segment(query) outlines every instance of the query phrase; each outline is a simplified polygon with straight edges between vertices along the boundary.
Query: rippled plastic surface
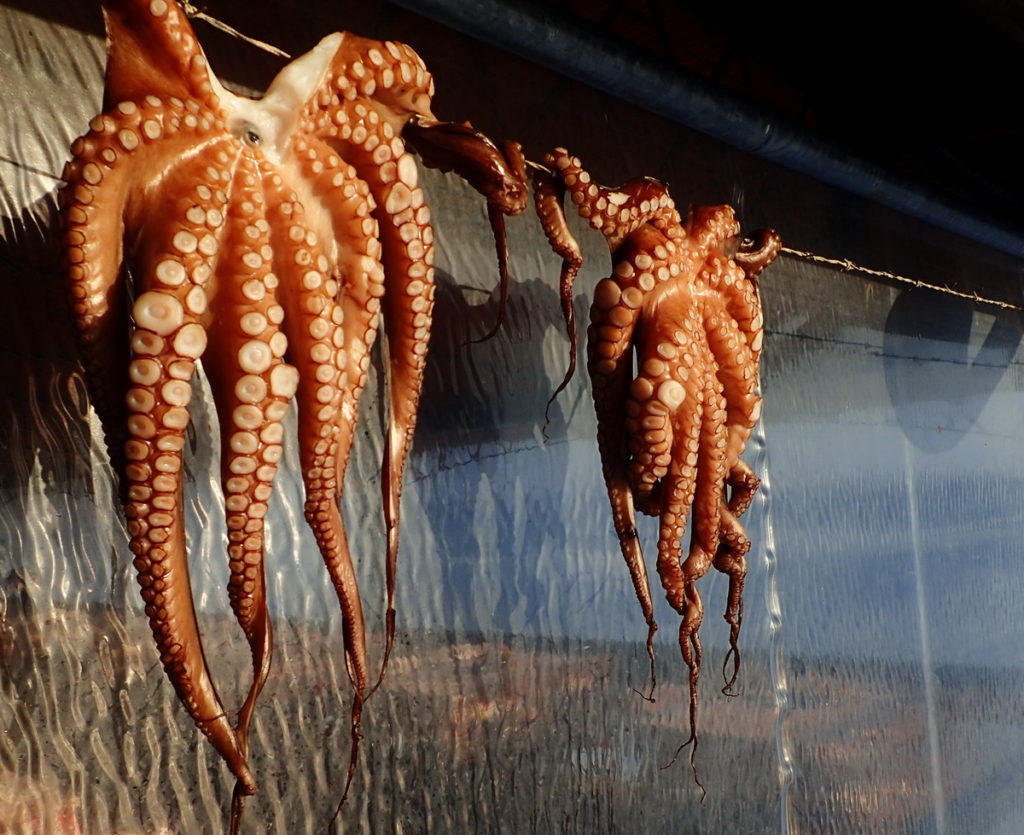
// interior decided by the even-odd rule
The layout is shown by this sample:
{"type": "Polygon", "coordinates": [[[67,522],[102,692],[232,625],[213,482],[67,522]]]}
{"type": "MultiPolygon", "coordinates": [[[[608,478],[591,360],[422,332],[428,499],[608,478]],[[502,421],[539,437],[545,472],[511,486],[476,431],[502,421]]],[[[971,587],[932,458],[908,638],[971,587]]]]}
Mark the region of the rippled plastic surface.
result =
{"type": "MultiPolygon", "coordinates": [[[[726,649],[723,579],[707,577],[698,766],[708,794],[703,806],[685,761],[663,770],[687,732],[687,696],[671,610],[659,601],[658,687],[653,705],[633,693],[648,684],[643,622],[613,535],[597,454],[589,386],[582,373],[557,401],[545,440],[542,409],[564,369],[566,346],[557,305],[557,263],[529,215],[510,222],[513,282],[504,328],[489,342],[472,344],[496,316],[493,252],[481,199],[453,178],[424,174],[438,237],[439,287],[430,369],[405,496],[398,594],[399,639],[388,679],[366,708],[363,760],[343,820],[345,831],[446,832],[1013,832],[1024,811],[1024,685],[1021,473],[1024,445],[1019,317],[783,258],[765,274],[764,422],[746,457],[766,482],[747,522],[752,541],[739,696],[722,697],[717,669],[726,649]]],[[[16,5],[0,7],[0,196],[2,200],[0,370],[7,406],[0,419],[0,831],[105,833],[221,831],[231,790],[228,773],[188,720],[161,671],[141,608],[104,452],[79,374],[54,241],[56,184],[69,144],[99,107],[103,58],[97,13],[58,2],[45,19],[16,5]]],[[[747,228],[774,224],[789,244],[995,295],[1020,295],[1016,266],[985,251],[746,157],[526,65],[385,6],[306,21],[263,3],[255,10],[209,9],[296,53],[333,28],[404,40],[421,52],[438,80],[437,113],[525,143],[530,156],[564,143],[608,184],[642,172],[669,180],[677,202],[735,202],[747,228]]],[[[247,832],[322,832],[342,788],[348,752],[348,694],[335,598],[302,517],[300,480],[291,448],[272,500],[267,553],[277,656],[257,714],[252,762],[261,790],[245,812],[247,832]]],[[[227,605],[222,498],[213,480],[213,412],[204,397],[194,413],[187,481],[193,584],[214,674],[228,703],[239,704],[248,680],[248,651],[227,605]]],[[[383,589],[378,396],[369,391],[344,500],[368,606],[373,651],[381,648],[383,589]]],[[[260,88],[264,57],[200,28],[213,62],[230,80],[260,88]]],[[[576,225],[587,263],[578,285],[577,312],[609,262],[601,238],[576,225]]],[[[652,553],[655,528],[641,531],[652,553]]]]}

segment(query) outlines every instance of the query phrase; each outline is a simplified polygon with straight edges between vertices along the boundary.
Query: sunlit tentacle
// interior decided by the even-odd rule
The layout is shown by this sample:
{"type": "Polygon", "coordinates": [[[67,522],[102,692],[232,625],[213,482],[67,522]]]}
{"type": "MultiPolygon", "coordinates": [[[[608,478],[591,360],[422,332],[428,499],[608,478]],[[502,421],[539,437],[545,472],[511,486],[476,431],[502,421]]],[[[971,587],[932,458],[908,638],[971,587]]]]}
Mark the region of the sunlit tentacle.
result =
{"type": "Polygon", "coordinates": [[[382,470],[382,490],[388,543],[386,563],[387,603],[385,651],[382,666],[383,673],[394,641],[394,591],[399,532],[400,500],[405,463],[412,442],[424,372],[434,298],[433,233],[414,159],[402,149],[401,140],[395,136],[382,145],[390,131],[389,123],[367,119],[373,130],[351,131],[349,138],[332,141],[367,183],[376,203],[374,214],[379,225],[382,263],[389,289],[382,302],[386,338],[388,379],[388,414],[382,470]],[[375,146],[369,136],[379,139],[375,146]]]}
{"type": "Polygon", "coordinates": [[[592,383],[598,426],[598,444],[617,537],[648,627],[648,652],[653,664],[653,636],[658,626],[654,618],[648,575],[636,531],[634,503],[627,464],[628,448],[622,405],[628,396],[632,377],[633,351],[632,342],[643,294],[653,290],[657,281],[651,270],[653,263],[645,248],[662,237],[655,229],[641,230],[619,250],[613,276],[600,282],[595,291],[588,334],[588,369],[592,383]]]}
{"type": "Polygon", "coordinates": [[[554,172],[565,186],[571,201],[577,208],[577,212],[594,228],[604,235],[612,252],[616,251],[627,236],[657,219],[664,219],[664,226],[679,225],[679,219],[664,183],[648,177],[634,179],[614,189],[597,185],[583,168],[580,160],[560,147],[544,157],[544,164],[554,172]]]}
{"type": "Polygon", "coordinates": [[[312,227],[317,218],[309,218],[297,196],[270,177],[267,186],[272,218],[271,236],[274,270],[279,276],[278,298],[284,310],[284,330],[292,346],[287,358],[297,371],[297,392],[300,457],[306,493],[305,512],[341,605],[347,671],[360,698],[365,689],[366,673],[365,630],[360,596],[338,503],[341,487],[337,479],[338,415],[346,382],[347,358],[344,351],[343,310],[336,300],[338,291],[334,265],[324,252],[325,243],[312,227]]]}
{"type": "Polygon", "coordinates": [[[230,183],[220,185],[232,195],[230,207],[214,220],[223,231],[225,255],[220,256],[210,290],[210,348],[204,368],[210,381],[219,416],[222,440],[221,467],[228,534],[229,581],[228,590],[232,608],[250,647],[253,678],[237,719],[236,731],[243,753],[247,753],[249,731],[256,702],[269,674],[272,654],[272,631],[267,608],[264,556],[264,523],[273,481],[282,452],[283,431],[281,423],[289,397],[273,385],[287,343],[279,328],[284,312],[272,296],[277,280],[270,269],[268,229],[257,164],[249,154],[237,161],[230,183]]]}
{"type": "Polygon", "coordinates": [[[311,186],[314,198],[326,209],[330,221],[322,228],[323,244],[330,252],[330,259],[336,263],[337,301],[342,309],[346,379],[337,421],[339,425],[337,464],[337,479],[340,491],[344,486],[344,478],[353,443],[359,400],[367,382],[371,351],[378,333],[381,299],[385,292],[384,273],[380,261],[379,225],[373,214],[375,203],[365,182],[359,178],[354,168],[335,154],[326,143],[313,136],[295,142],[297,161],[311,186]]]}
{"type": "Polygon", "coordinates": [[[385,648],[381,668],[382,679],[393,644],[395,624],[394,596],[399,534],[400,500],[405,462],[411,446],[423,377],[434,297],[433,232],[415,161],[405,149],[400,133],[408,121],[415,116],[433,119],[429,104],[434,84],[418,56],[405,46],[388,42],[382,46],[347,34],[326,81],[318,109],[309,113],[310,130],[350,163],[368,186],[375,204],[373,216],[378,221],[382,263],[389,289],[382,302],[386,336],[388,412],[382,470],[382,490],[387,537],[386,564],[387,603],[385,648]]]}
{"type": "Polygon", "coordinates": [[[128,297],[122,261],[129,255],[121,241],[134,239],[145,218],[132,198],[140,180],[156,189],[167,172],[157,161],[169,144],[188,171],[201,170],[188,166],[188,159],[202,159],[223,146],[223,137],[204,138],[211,132],[214,117],[206,111],[188,111],[181,101],[173,104],[148,95],[138,103],[124,99],[115,105],[110,113],[93,118],[89,132],[72,145],[73,158],[65,166],[63,177],[68,185],[61,192],[67,267],[81,354],[92,401],[103,426],[115,472],[123,472],[124,429],[126,414],[121,387],[127,371],[128,354],[124,349],[124,325],[128,315],[128,297]]]}
{"type": "Polygon", "coordinates": [[[231,768],[246,794],[255,791],[254,779],[212,681],[203,652],[192,601],[185,544],[181,481],[182,457],[195,362],[205,351],[207,339],[198,308],[211,272],[210,262],[218,247],[217,240],[196,213],[169,216],[162,231],[152,226],[143,247],[165,252],[167,257],[147,257],[152,270],[140,269],[135,277],[146,290],[137,297],[132,308],[134,331],[129,376],[133,385],[128,394],[130,439],[125,448],[129,484],[126,508],[133,551],[154,638],[167,674],[186,709],[231,768]]]}
{"type": "Polygon", "coordinates": [[[108,43],[104,107],[105,111],[122,101],[142,101],[148,96],[173,97],[180,101],[196,102],[206,109],[216,110],[218,105],[205,56],[179,3],[174,0],[104,0],[103,7],[108,43]]]}

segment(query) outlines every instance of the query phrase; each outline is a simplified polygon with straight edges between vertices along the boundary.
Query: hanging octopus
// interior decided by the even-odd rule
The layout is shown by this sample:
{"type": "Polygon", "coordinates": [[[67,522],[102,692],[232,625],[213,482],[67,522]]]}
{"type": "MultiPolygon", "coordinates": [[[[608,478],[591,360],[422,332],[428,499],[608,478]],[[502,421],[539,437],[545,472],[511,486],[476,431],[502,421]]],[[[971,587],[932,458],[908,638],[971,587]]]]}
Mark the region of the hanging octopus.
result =
{"type": "MultiPolygon", "coordinates": [[[[576,342],[571,289],[582,260],[561,208],[566,191],[580,215],[607,238],[614,270],[596,286],[588,331],[588,364],[597,416],[599,449],[616,534],[648,627],[647,646],[654,674],[653,636],[657,627],[646,568],[636,527],[636,510],[660,518],[657,571],[668,600],[681,617],[678,642],[689,673],[691,758],[696,747],[697,686],[702,656],[698,632],[704,615],[697,583],[712,566],[730,578],[725,618],[730,625],[731,674],[727,675],[726,690],[734,684],[739,668],[738,642],[749,539],[739,521],[759,487],[759,479],[740,457],[760,415],[759,372],[763,322],[755,278],[776,258],[782,244],[774,230],[763,230],[744,240],[730,206],[694,207],[684,224],[664,184],[649,178],[636,179],[614,190],[594,184],[578,158],[558,148],[535,167],[535,201],[542,225],[554,250],[562,256],[561,299],[571,345],[576,342]],[[684,554],[682,540],[688,514],[691,518],[690,545],[684,554]]],[[[575,351],[571,346],[568,371],[555,396],[573,376],[575,351]]]]}
{"type": "Polygon", "coordinates": [[[522,211],[527,193],[521,152],[513,143],[500,150],[471,126],[438,122],[430,110],[433,82],[420,57],[408,46],[335,32],[282,70],[260,100],[231,94],[214,75],[186,17],[174,0],[104,0],[108,55],[103,110],[73,145],[62,194],[67,269],[87,381],[121,485],[124,513],[145,609],[162,664],[180,700],[237,778],[231,826],[237,828],[244,798],[257,788],[248,760],[249,727],[271,664],[272,642],[264,575],[264,520],[284,447],[283,417],[295,400],[306,513],[342,609],[346,668],[354,690],[349,782],[357,760],[361,708],[370,690],[361,598],[339,506],[359,406],[381,317],[387,336],[387,413],[382,483],[387,542],[387,633],[380,683],[394,638],[394,593],[402,476],[416,421],[434,300],[433,232],[415,161],[406,148],[406,131],[431,165],[460,173],[485,195],[503,258],[502,214],[522,211]],[[193,378],[201,365],[209,382],[222,430],[221,471],[228,532],[229,598],[252,652],[253,680],[234,725],[217,692],[199,634],[189,580],[184,528],[182,470],[193,378]]]}

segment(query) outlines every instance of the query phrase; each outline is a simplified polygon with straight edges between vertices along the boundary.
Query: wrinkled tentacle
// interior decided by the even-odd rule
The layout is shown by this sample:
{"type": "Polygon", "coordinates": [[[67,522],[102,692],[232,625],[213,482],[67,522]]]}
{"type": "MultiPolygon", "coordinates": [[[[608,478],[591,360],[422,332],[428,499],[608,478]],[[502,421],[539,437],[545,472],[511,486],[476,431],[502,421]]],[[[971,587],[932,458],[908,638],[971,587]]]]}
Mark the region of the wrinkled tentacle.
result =
{"type": "Polygon", "coordinates": [[[347,155],[368,185],[378,205],[377,218],[380,228],[383,267],[391,288],[383,300],[387,353],[389,407],[382,472],[382,488],[387,539],[386,586],[387,590],[386,641],[382,670],[383,674],[394,641],[394,595],[399,536],[400,504],[404,467],[412,443],[425,366],[434,299],[433,236],[430,217],[412,157],[403,151],[395,159],[394,172],[370,165],[365,153],[354,152],[347,155]]]}
{"type": "Polygon", "coordinates": [[[636,530],[634,504],[627,464],[628,454],[625,420],[621,407],[628,397],[632,376],[634,330],[639,317],[643,294],[653,289],[657,280],[650,270],[654,265],[646,250],[663,237],[650,227],[637,232],[619,251],[613,276],[599,282],[595,291],[591,314],[592,323],[588,330],[588,369],[592,381],[598,426],[598,444],[617,537],[648,627],[648,652],[653,661],[653,636],[656,629],[648,576],[636,530]]]}
{"type": "Polygon", "coordinates": [[[427,167],[446,172],[454,172],[486,198],[489,204],[503,215],[514,215],[523,211],[527,203],[526,163],[520,144],[506,141],[500,148],[484,134],[467,123],[461,124],[414,117],[405,125],[403,137],[427,167]]]}
{"type": "Polygon", "coordinates": [[[494,337],[503,324],[507,304],[509,288],[509,253],[506,226],[503,213],[497,205],[488,202],[487,210],[488,220],[494,241],[499,271],[499,290],[498,311],[493,323],[486,333],[471,341],[475,343],[485,342],[494,337]]]}
{"type": "Polygon", "coordinates": [[[743,460],[738,460],[730,472],[726,482],[730,489],[730,494],[728,504],[729,510],[737,517],[741,516],[749,507],[756,492],[760,485],[760,480],[743,460]]]}
{"type": "Polygon", "coordinates": [[[760,302],[756,286],[737,265],[731,262],[716,245],[706,253],[704,265],[700,273],[699,280],[702,287],[721,299],[720,310],[724,304],[724,313],[733,320],[748,348],[756,369],[761,352],[763,340],[763,319],[760,302]]]}
{"type": "Polygon", "coordinates": [[[358,698],[365,692],[366,670],[365,636],[361,600],[338,503],[341,486],[337,480],[338,413],[341,408],[347,361],[343,348],[342,310],[336,301],[338,289],[330,261],[324,253],[321,240],[296,195],[271,177],[267,188],[271,206],[274,270],[279,276],[278,296],[284,309],[284,328],[292,347],[287,356],[298,372],[297,387],[299,450],[306,494],[305,513],[337,594],[342,613],[346,666],[358,698]]]}
{"type": "Polygon", "coordinates": [[[724,617],[730,628],[729,649],[723,662],[724,693],[729,693],[737,680],[740,667],[739,637],[742,621],[742,607],[743,591],[747,570],[746,555],[749,551],[750,541],[736,515],[727,507],[723,507],[721,515],[719,535],[720,541],[714,560],[715,568],[729,577],[729,585],[726,608],[724,617]],[[732,661],[732,671],[728,671],[730,660],[732,661]]]}
{"type": "Polygon", "coordinates": [[[699,681],[702,659],[702,647],[699,637],[698,630],[703,617],[702,602],[695,586],[691,584],[688,589],[689,598],[686,604],[687,616],[680,621],[678,640],[681,654],[688,669],[688,684],[690,696],[689,713],[690,736],[676,749],[671,761],[662,768],[668,768],[672,766],[684,748],[690,746],[689,762],[696,784],[701,789],[702,801],[707,792],[699,777],[696,762],[696,756],[699,740],[697,732],[698,698],[697,686],[699,681]]]}

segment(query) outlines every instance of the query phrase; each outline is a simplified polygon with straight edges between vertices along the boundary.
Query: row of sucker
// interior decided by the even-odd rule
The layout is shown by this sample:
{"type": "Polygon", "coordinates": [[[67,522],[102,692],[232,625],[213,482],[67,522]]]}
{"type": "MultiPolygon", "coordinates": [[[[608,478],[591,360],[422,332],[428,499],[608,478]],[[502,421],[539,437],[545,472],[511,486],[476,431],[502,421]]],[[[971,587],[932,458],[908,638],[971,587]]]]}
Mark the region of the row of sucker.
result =
{"type": "Polygon", "coordinates": [[[60,193],[63,210],[66,267],[83,362],[94,406],[101,419],[116,472],[123,471],[126,413],[118,383],[127,372],[122,342],[123,324],[128,314],[128,300],[118,248],[105,243],[108,239],[125,237],[125,224],[140,220],[122,209],[135,176],[153,177],[145,172],[162,170],[156,159],[170,146],[177,159],[185,160],[223,139],[216,129],[222,126],[217,116],[190,101],[148,95],[138,102],[122,100],[109,111],[92,119],[89,131],[72,144],[73,155],[62,175],[69,185],[60,193]]]}
{"type": "Polygon", "coordinates": [[[132,306],[132,358],[127,372],[132,385],[127,394],[129,440],[125,445],[127,493],[125,512],[142,595],[165,670],[190,714],[228,763],[248,794],[256,788],[237,738],[214,687],[202,649],[191,594],[184,537],[181,474],[192,377],[207,344],[207,293],[218,259],[230,186],[232,154],[215,146],[179,165],[161,184],[170,206],[164,228],[147,222],[133,259],[138,295],[132,306]]]}
{"type": "Polygon", "coordinates": [[[379,225],[381,260],[389,289],[382,299],[387,346],[388,412],[382,473],[382,488],[387,539],[386,568],[386,638],[379,679],[383,679],[394,640],[395,622],[394,601],[402,478],[413,435],[424,372],[434,298],[433,233],[423,191],[418,184],[418,169],[399,134],[402,126],[413,115],[432,117],[429,106],[434,85],[420,58],[407,47],[389,42],[381,44],[347,34],[333,66],[335,73],[324,86],[333,90],[334,101],[322,94],[319,109],[309,116],[309,132],[319,136],[344,159],[350,162],[367,185],[375,203],[373,214],[379,225]]]}
{"type": "MultiPolygon", "coordinates": [[[[283,419],[296,384],[296,370],[283,360],[290,344],[282,328],[285,310],[276,302],[275,293],[281,281],[272,270],[268,223],[257,156],[242,145],[233,172],[227,172],[231,201],[222,219],[225,256],[219,259],[209,295],[210,349],[203,363],[217,409],[221,431],[221,483],[224,495],[229,574],[228,591],[231,607],[249,645],[253,671],[250,687],[236,720],[236,732],[243,757],[248,757],[248,737],[255,704],[269,673],[272,651],[272,629],[268,615],[264,561],[265,535],[264,524],[274,477],[283,454],[283,419]]],[[[240,814],[242,785],[236,787],[236,814],[240,814]]]]}
{"type": "MultiPolygon", "coordinates": [[[[279,177],[272,175],[270,193],[275,209],[274,237],[276,261],[284,282],[279,298],[286,309],[286,322],[295,345],[301,346],[293,355],[299,382],[297,390],[299,455],[305,490],[304,514],[312,530],[338,598],[342,616],[346,668],[354,691],[351,726],[352,740],[350,769],[354,767],[357,754],[362,701],[365,697],[367,675],[364,617],[359,589],[339,505],[343,485],[339,478],[341,459],[347,458],[351,443],[346,439],[342,450],[340,438],[349,438],[352,431],[344,415],[344,400],[349,389],[344,306],[340,299],[342,284],[331,230],[319,228],[320,203],[308,197],[309,206],[279,177]]],[[[334,199],[350,211],[353,207],[345,202],[346,178],[339,161],[297,140],[293,147],[295,162],[336,182],[334,199]]],[[[358,213],[352,211],[351,216],[331,214],[337,224],[362,226],[358,213]]],[[[364,255],[357,261],[358,269],[371,273],[379,268],[370,256],[364,255]]],[[[360,248],[366,253],[374,248],[367,242],[360,248]]]]}

